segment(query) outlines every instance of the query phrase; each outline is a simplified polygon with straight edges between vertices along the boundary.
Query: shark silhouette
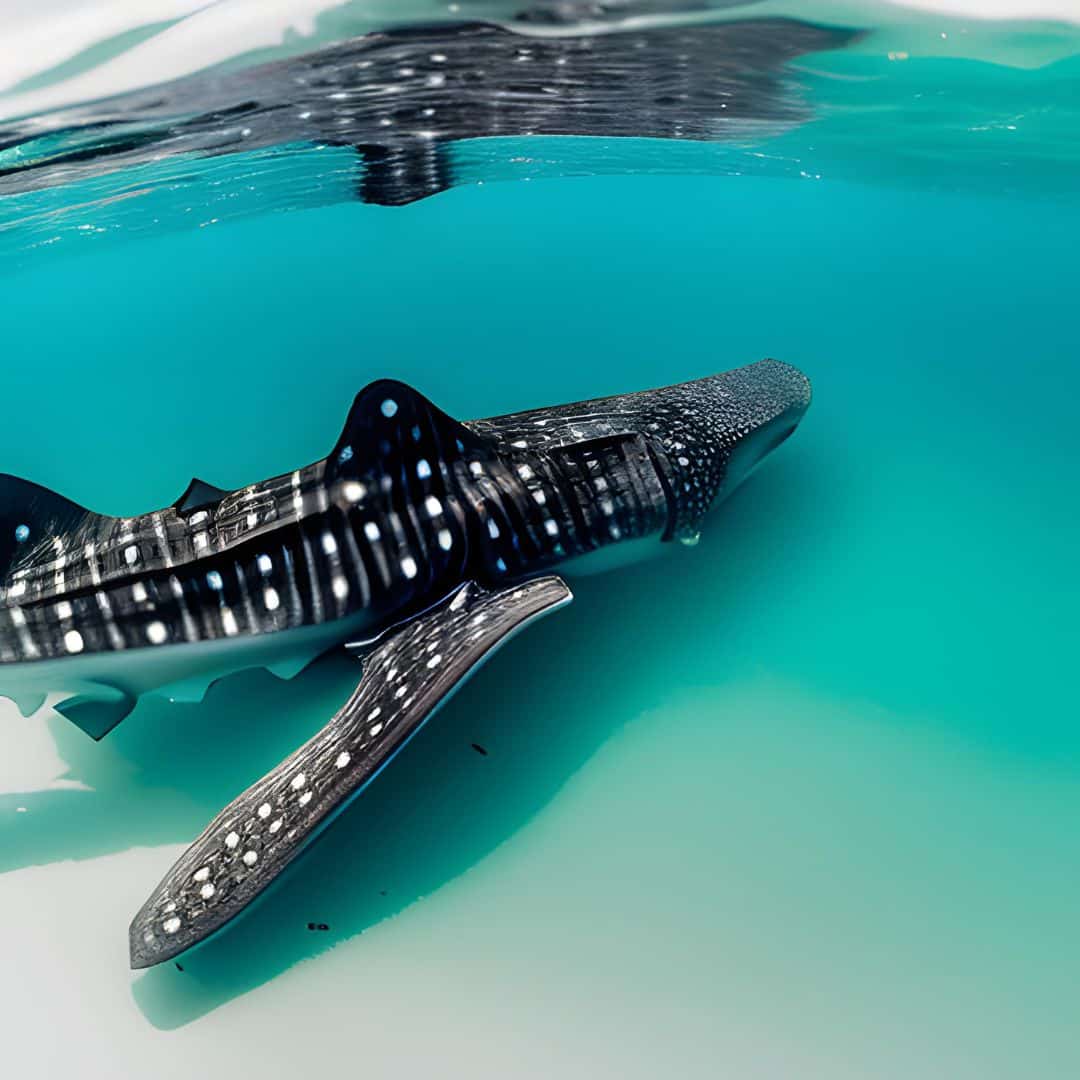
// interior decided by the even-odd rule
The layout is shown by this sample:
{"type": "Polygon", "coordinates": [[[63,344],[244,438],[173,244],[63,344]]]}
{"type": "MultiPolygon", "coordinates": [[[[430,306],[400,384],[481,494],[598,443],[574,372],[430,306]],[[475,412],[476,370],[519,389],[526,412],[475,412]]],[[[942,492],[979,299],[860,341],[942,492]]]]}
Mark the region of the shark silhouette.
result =
{"type": "Polygon", "coordinates": [[[132,519],[100,516],[26,480],[0,476],[0,692],[33,709],[49,692],[58,696],[57,709],[98,738],[121,720],[142,693],[198,696],[210,681],[240,668],[263,666],[288,674],[319,653],[352,641],[364,664],[358,689],[322,732],[228,806],[166,876],[135,918],[130,935],[132,966],[151,966],[198,943],[234,918],[369,781],[482,660],[513,633],[572,598],[555,565],[574,573],[646,553],[662,541],[695,542],[707,511],[796,428],[810,401],[809,382],[796,368],[771,360],[675,386],[460,423],[402,382],[379,380],[357,395],[337,443],[326,459],[229,493],[195,479],[174,505],[132,519]]]}
{"type": "Polygon", "coordinates": [[[68,182],[176,155],[220,155],[291,143],[354,146],[362,161],[356,195],[365,202],[403,205],[445,190],[456,181],[451,147],[459,141],[494,136],[563,135],[658,138],[709,141],[748,139],[798,123],[810,114],[785,66],[807,53],[844,47],[856,32],[780,18],[659,26],[602,25],[587,33],[572,27],[562,4],[523,15],[514,26],[477,22],[412,26],[373,33],[303,55],[236,71],[213,71],[13,124],[0,133],[0,196],[68,182]]]}

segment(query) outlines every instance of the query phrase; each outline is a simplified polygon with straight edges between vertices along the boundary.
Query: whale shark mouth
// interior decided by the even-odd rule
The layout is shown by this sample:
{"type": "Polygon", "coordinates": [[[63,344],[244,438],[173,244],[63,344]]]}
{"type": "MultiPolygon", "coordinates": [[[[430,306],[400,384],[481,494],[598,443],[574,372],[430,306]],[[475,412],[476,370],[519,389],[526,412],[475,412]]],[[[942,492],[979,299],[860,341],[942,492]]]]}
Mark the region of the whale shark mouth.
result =
{"type": "MultiPolygon", "coordinates": [[[[725,418],[719,431],[706,434],[694,449],[685,447],[676,452],[663,455],[654,451],[653,458],[668,500],[669,522],[663,538],[693,545],[698,541],[702,524],[709,511],[739,487],[761,462],[793,435],[809,405],[809,384],[798,370],[772,361],[761,361],[764,378],[761,394],[756,400],[745,397],[733,398],[736,405],[744,414],[725,418]],[[687,465],[696,450],[700,460],[709,461],[711,476],[694,476],[687,465]],[[781,374],[779,391],[770,389],[769,383],[779,369],[781,374]],[[788,371],[793,375],[791,386],[784,385],[788,371]]],[[[704,394],[709,393],[711,380],[701,380],[704,394]]],[[[738,369],[738,373],[752,371],[760,365],[753,365],[748,369],[738,369]]]]}

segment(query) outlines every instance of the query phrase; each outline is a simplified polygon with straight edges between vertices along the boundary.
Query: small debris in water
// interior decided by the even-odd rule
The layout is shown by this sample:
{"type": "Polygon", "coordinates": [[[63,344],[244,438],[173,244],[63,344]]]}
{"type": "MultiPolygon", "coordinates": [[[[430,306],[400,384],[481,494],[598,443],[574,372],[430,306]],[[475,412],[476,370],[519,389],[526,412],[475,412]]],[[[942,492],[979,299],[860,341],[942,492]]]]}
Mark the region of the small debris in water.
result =
{"type": "Polygon", "coordinates": [[[178,971],[183,972],[184,970],[182,966],[178,962],[174,965],[178,971]]]}
{"type": "Polygon", "coordinates": [[[477,743],[472,743],[471,745],[474,750],[478,753],[483,756],[488,756],[488,751],[484,747],[477,743]]]}

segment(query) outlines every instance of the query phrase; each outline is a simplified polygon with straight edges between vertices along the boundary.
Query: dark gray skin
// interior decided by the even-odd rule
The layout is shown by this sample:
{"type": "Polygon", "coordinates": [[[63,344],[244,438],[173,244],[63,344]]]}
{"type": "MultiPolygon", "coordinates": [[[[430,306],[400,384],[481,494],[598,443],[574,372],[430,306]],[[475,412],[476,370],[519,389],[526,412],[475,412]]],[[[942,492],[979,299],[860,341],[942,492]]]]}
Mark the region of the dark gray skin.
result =
{"type": "Polygon", "coordinates": [[[219,155],[290,143],[355,146],[363,162],[356,193],[361,200],[387,205],[405,204],[444,190],[454,182],[453,143],[489,136],[566,135],[702,140],[748,139],[800,122],[809,114],[785,65],[811,52],[844,47],[857,35],[852,31],[775,18],[680,26],[605,29],[585,36],[561,25],[560,4],[538,11],[515,28],[485,23],[438,24],[376,32],[308,54],[239,71],[209,72],[15,124],[0,132],[0,149],[20,147],[20,161],[0,170],[0,196],[78,180],[180,154],[219,155]]]}

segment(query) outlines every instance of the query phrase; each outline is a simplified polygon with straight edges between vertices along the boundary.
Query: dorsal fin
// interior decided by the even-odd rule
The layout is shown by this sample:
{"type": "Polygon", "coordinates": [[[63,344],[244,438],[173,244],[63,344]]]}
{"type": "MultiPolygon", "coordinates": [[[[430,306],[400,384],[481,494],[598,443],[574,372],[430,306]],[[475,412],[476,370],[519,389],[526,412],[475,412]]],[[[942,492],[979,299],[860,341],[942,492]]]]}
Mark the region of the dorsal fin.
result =
{"type": "Polygon", "coordinates": [[[401,145],[390,146],[373,143],[355,145],[363,160],[363,172],[357,188],[358,197],[364,202],[385,206],[402,206],[447,190],[454,182],[454,174],[448,148],[435,140],[421,139],[401,145]]]}
{"type": "MultiPolygon", "coordinates": [[[[0,474],[0,582],[13,569],[33,559],[33,552],[40,552],[50,539],[67,535],[91,514],[88,510],[54,491],[32,482],[7,474],[0,474]]],[[[51,558],[52,550],[49,545],[48,552],[51,558]]]]}
{"type": "Polygon", "coordinates": [[[453,419],[416,390],[397,380],[383,379],[369,384],[355,398],[338,441],[328,458],[326,473],[328,481],[340,476],[360,475],[378,467],[386,467],[395,458],[405,456],[428,460],[431,465],[435,459],[459,456],[468,448],[477,448],[484,442],[460,422],[453,419]]]}
{"type": "Polygon", "coordinates": [[[225,489],[221,489],[198,478],[193,477],[184,492],[174,505],[178,512],[187,513],[218,502],[228,493],[225,489]]]}

